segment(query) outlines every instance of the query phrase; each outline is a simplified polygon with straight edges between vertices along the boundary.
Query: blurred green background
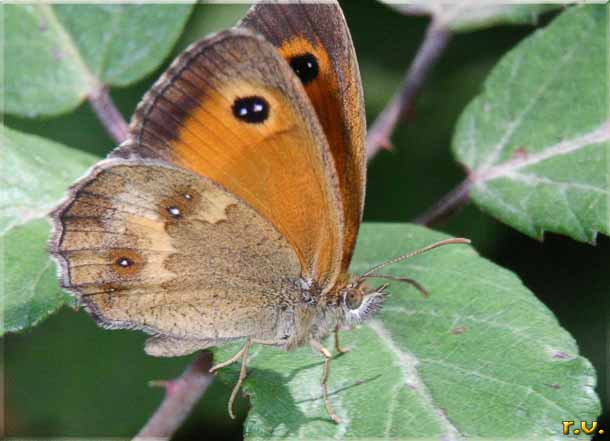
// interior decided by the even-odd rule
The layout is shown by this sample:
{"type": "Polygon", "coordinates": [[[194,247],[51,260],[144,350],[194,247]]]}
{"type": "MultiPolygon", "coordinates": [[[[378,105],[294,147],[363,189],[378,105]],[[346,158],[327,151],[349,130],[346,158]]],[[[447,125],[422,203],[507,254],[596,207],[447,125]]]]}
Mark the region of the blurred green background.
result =
{"type": "MultiPolygon", "coordinates": [[[[85,313],[63,310],[29,332],[6,337],[4,356],[6,435],[24,437],[74,436],[78,437],[129,436],[135,434],[160,402],[164,391],[147,387],[148,380],[172,378],[180,374],[191,358],[157,359],[145,355],[142,348],[145,336],[138,332],[101,330],[85,313]]],[[[422,91],[412,118],[400,126],[394,137],[395,151],[381,152],[369,165],[365,221],[409,221],[428,208],[463,179],[464,173],[451,156],[450,149],[453,127],[462,109],[477,94],[486,75],[503,54],[535,30],[534,26],[501,26],[482,31],[456,35],[422,91]]],[[[541,243],[524,236],[492,219],[473,206],[468,206],[446,222],[435,227],[454,235],[470,237],[482,255],[518,274],[524,282],[556,315],[559,321],[578,341],[582,354],[592,362],[598,373],[598,391],[607,412],[610,392],[608,369],[610,310],[610,238],[600,236],[596,247],[551,234],[541,243]]],[[[361,67],[369,125],[388,101],[421,42],[427,23],[425,18],[404,16],[374,1],[346,2],[342,3],[352,34],[361,67]]],[[[58,118],[29,120],[6,116],[5,121],[9,127],[42,136],[103,156],[113,148],[113,144],[86,103],[75,112],[58,118]]],[[[202,439],[233,440],[241,438],[241,426],[248,403],[241,398],[238,421],[231,421],[225,412],[230,388],[215,381],[175,439],[202,439]]],[[[247,10],[245,5],[208,5],[196,6],[173,55],[208,33],[231,25],[247,10]]],[[[153,74],[133,87],[112,90],[112,97],[128,119],[143,94],[167,66],[169,59],[153,74]]],[[[542,16],[539,25],[543,25],[553,18],[553,13],[542,16]]],[[[607,413],[600,426],[610,428],[607,413]]]]}

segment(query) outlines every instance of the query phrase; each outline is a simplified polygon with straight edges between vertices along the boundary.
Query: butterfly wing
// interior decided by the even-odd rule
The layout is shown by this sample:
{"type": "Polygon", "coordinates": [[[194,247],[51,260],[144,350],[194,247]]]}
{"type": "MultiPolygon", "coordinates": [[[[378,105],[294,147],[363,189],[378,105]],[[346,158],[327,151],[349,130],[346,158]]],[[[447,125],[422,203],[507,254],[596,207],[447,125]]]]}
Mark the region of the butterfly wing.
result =
{"type": "Polygon", "coordinates": [[[345,220],[342,271],[347,271],[352,255],[362,217],[365,193],[366,166],[365,145],[366,128],[361,80],[351,36],[341,9],[336,1],[313,3],[293,3],[287,4],[263,2],[253,6],[240,24],[261,34],[276,47],[300,77],[317,114],[328,140],[338,175],[343,203],[345,220]]]}
{"type": "Polygon", "coordinates": [[[300,301],[300,294],[290,282],[298,279],[302,267],[292,247],[274,227],[254,210],[210,180],[162,163],[139,160],[111,160],[102,163],[72,189],[70,198],[53,213],[55,232],[51,248],[60,264],[61,285],[76,294],[96,320],[104,327],[141,329],[157,336],[147,342],[147,352],[156,355],[179,355],[229,340],[248,336],[274,340],[288,335],[290,331],[280,327],[290,321],[280,317],[282,311],[300,301]]]}
{"type": "Polygon", "coordinates": [[[339,275],[343,241],[343,212],[332,157],[326,139],[301,83],[272,45],[245,29],[233,29],[194,45],[178,58],[147,95],[137,110],[131,125],[134,144],[120,148],[114,155],[120,157],[145,157],[161,159],[214,181],[246,203],[271,222],[294,249],[301,263],[303,277],[317,282],[323,290],[331,289],[339,275]]]}

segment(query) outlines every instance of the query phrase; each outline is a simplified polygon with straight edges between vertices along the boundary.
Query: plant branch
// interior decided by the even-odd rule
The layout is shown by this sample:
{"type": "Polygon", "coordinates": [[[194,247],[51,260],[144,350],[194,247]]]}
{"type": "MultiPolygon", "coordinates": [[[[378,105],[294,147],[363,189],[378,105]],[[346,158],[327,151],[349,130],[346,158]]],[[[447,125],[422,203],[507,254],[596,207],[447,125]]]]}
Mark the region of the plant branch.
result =
{"type": "Polygon", "coordinates": [[[367,136],[367,159],[370,160],[380,149],[391,149],[391,136],[400,119],[412,111],[414,101],[422,87],[431,69],[444,51],[451,37],[451,33],[448,28],[437,19],[433,18],[427,29],[424,39],[412,63],[406,73],[402,85],[372,125],[367,136]]]}
{"type": "Polygon", "coordinates": [[[444,196],[432,207],[414,220],[415,223],[423,225],[429,226],[447,218],[456,211],[463,207],[469,200],[469,196],[473,183],[472,178],[466,178],[464,181],[444,196]]]}
{"type": "Polygon", "coordinates": [[[142,441],[153,438],[169,439],[180,426],[190,413],[193,407],[197,403],[212,381],[213,377],[209,370],[212,366],[213,354],[208,351],[202,351],[181,376],[173,380],[152,383],[165,387],[166,394],[160,406],[136,436],[133,441],[142,441]]]}
{"type": "Polygon", "coordinates": [[[88,100],[98,119],[115,142],[120,143],[124,141],[129,135],[129,131],[127,123],[115,105],[111,98],[107,86],[102,86],[94,91],[88,96],[88,100]]]}

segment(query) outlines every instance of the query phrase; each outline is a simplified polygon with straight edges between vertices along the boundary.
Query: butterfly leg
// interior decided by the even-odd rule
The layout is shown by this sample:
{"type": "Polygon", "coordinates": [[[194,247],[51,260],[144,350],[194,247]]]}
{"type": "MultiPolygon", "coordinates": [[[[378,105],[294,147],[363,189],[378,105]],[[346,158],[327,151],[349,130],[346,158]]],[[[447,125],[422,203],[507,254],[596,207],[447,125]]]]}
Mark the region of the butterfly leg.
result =
{"type": "Polygon", "coordinates": [[[227,360],[212,367],[209,371],[212,373],[241,359],[241,364],[239,377],[237,382],[232,391],[228,404],[228,411],[231,418],[235,418],[233,411],[233,404],[242,385],[247,375],[247,360],[249,349],[251,344],[272,345],[280,345],[286,342],[278,340],[270,340],[248,339],[242,347],[237,353],[227,360]]]}
{"type": "Polygon", "coordinates": [[[210,369],[210,373],[213,373],[222,368],[234,363],[239,360],[242,356],[244,352],[248,350],[251,343],[251,341],[249,338],[239,351],[227,360],[221,363],[216,364],[210,369]]]}
{"type": "Polygon", "coordinates": [[[330,372],[330,363],[332,359],[332,354],[326,348],[322,346],[320,342],[312,339],[310,342],[311,346],[315,351],[320,352],[324,356],[325,360],[321,382],[323,394],[323,397],[326,409],[329,416],[335,423],[339,424],[341,421],[334,411],[328,397],[328,389],[327,385],[330,372]]]}
{"type": "Polygon", "coordinates": [[[241,366],[238,380],[233,389],[228,404],[228,411],[229,415],[232,419],[236,419],[233,410],[233,404],[242,385],[247,375],[247,357],[252,340],[248,339],[241,349],[232,357],[224,362],[216,365],[210,369],[210,372],[214,372],[221,368],[225,367],[241,359],[241,366]]]}
{"type": "Polygon", "coordinates": [[[341,347],[339,339],[339,326],[336,326],[334,334],[334,338],[335,348],[338,353],[341,354],[349,352],[349,349],[341,347]]]}

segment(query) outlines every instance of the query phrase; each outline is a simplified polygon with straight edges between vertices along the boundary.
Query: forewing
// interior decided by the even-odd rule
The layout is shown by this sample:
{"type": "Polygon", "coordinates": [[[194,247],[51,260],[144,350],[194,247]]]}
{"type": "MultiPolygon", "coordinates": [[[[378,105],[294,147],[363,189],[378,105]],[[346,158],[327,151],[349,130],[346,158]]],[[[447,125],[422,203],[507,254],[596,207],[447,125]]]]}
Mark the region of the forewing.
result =
{"type": "Polygon", "coordinates": [[[276,46],[281,54],[300,76],[328,140],[338,175],[343,203],[345,225],[342,270],[346,271],[351,259],[361,221],[364,202],[366,173],[365,140],[366,128],[362,87],[357,61],[350,33],[340,7],[336,1],[312,3],[289,3],[261,2],[252,7],[239,26],[255,30],[276,46]]]}
{"type": "Polygon", "coordinates": [[[251,32],[243,29],[233,29],[196,44],[179,57],[145,97],[131,124],[134,145],[118,149],[114,156],[159,158],[211,179],[243,201],[272,223],[293,247],[301,263],[303,278],[315,280],[323,289],[330,289],[339,275],[343,241],[343,212],[331,154],[326,139],[301,83],[273,46],[251,32]],[[243,101],[268,107],[251,119],[240,117],[243,101]]]}

